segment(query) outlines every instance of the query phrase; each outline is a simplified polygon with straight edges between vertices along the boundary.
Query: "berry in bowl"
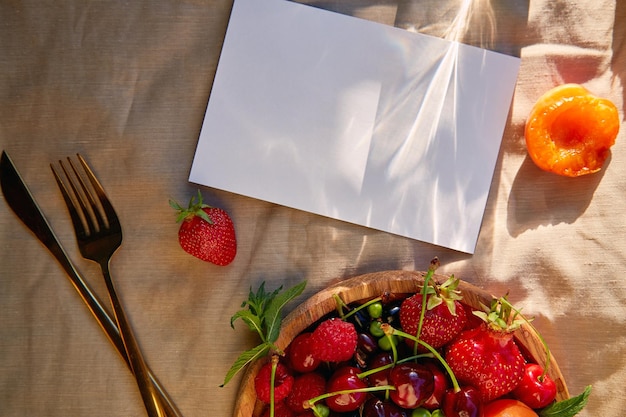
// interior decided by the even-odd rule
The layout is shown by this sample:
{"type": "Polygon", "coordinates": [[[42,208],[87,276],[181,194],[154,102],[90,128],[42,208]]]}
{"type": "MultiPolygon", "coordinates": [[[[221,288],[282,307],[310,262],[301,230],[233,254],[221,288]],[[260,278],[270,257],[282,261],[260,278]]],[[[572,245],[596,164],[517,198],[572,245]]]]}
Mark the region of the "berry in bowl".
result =
{"type": "Polygon", "coordinates": [[[585,406],[591,388],[572,399],[557,363],[544,340],[529,320],[503,297],[497,298],[470,284],[455,278],[434,274],[437,263],[435,259],[428,272],[404,271],[386,271],[367,274],[345,280],[321,291],[298,306],[282,320],[279,309],[303,291],[304,283],[282,292],[267,293],[262,285],[231,320],[241,319],[252,329],[259,332],[262,343],[239,357],[227,375],[225,384],[239,371],[244,369],[234,413],[235,417],[297,417],[310,416],[381,417],[462,416],[491,417],[511,415],[540,416],[573,416],[585,406]]]}

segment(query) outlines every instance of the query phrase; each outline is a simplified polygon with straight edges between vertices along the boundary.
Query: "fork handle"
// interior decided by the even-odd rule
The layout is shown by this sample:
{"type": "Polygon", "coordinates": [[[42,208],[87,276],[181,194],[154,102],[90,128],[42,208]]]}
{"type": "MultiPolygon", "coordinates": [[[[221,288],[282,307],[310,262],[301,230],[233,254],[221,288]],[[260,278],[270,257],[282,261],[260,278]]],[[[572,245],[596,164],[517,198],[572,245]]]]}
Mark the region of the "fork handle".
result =
{"type": "Polygon", "coordinates": [[[100,263],[113,308],[114,314],[125,350],[132,370],[139,388],[147,412],[150,417],[166,417],[165,411],[161,403],[158,390],[154,386],[150,377],[150,371],[144,359],[118,296],[111,278],[109,268],[109,262],[107,260],[100,263]]]}
{"type": "MultiPolygon", "coordinates": [[[[117,325],[115,321],[109,314],[70,260],[66,253],[54,236],[48,242],[47,248],[61,265],[68,275],[71,282],[112,344],[113,344],[132,372],[133,369],[117,325]]],[[[182,415],[166,391],[151,370],[146,366],[148,376],[156,394],[159,398],[160,403],[165,411],[165,415],[169,417],[182,417],[182,415]]]]}

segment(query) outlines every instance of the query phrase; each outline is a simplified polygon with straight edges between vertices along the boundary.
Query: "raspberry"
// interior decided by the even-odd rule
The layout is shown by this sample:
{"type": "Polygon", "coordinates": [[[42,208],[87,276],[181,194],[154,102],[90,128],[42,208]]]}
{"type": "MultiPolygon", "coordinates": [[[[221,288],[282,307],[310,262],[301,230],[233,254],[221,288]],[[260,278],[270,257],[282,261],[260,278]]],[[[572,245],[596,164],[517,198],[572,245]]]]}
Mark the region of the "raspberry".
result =
{"type": "Polygon", "coordinates": [[[351,359],[356,349],[357,343],[357,333],[353,324],[337,318],[331,318],[319,324],[313,333],[310,339],[313,356],[322,361],[339,362],[351,359]]]}
{"type": "Polygon", "coordinates": [[[312,372],[295,377],[292,389],[285,402],[295,413],[302,413],[306,410],[303,406],[303,403],[307,400],[309,400],[321,395],[325,392],[326,382],[324,377],[318,373],[312,372]]]}
{"type": "MultiPolygon", "coordinates": [[[[278,363],[275,374],[274,393],[274,398],[275,404],[287,397],[293,386],[294,379],[287,367],[281,363],[278,363]]],[[[270,362],[263,365],[255,378],[255,388],[258,399],[265,403],[270,403],[271,398],[270,394],[272,363],[270,362]]]]}

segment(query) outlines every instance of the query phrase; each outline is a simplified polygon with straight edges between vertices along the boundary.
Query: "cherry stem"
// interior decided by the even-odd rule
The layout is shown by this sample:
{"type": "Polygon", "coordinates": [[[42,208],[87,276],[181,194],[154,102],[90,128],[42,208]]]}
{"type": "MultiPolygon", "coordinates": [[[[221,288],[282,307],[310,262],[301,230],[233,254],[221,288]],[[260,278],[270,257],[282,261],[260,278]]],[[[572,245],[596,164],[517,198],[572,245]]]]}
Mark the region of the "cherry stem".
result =
{"type": "MultiPolygon", "coordinates": [[[[347,313],[340,318],[344,319],[344,320],[355,314],[362,309],[366,308],[370,305],[383,300],[384,299],[380,296],[371,300],[352,309],[347,313]]],[[[350,308],[343,302],[339,296],[335,295],[337,304],[337,308],[339,311],[340,307],[350,308]]]]}
{"type": "Polygon", "coordinates": [[[376,392],[381,391],[396,390],[395,386],[389,385],[380,386],[360,388],[341,390],[333,392],[323,394],[317,397],[315,397],[304,402],[305,408],[313,408],[315,403],[321,400],[332,397],[338,395],[342,395],[356,393],[376,392]]]}
{"type": "Polygon", "coordinates": [[[394,364],[395,363],[398,361],[398,353],[396,345],[391,335],[384,334],[386,335],[384,336],[388,339],[392,352],[392,356],[394,364]]]}
{"type": "MultiPolygon", "coordinates": [[[[311,404],[311,406],[310,408],[315,416],[318,417],[323,417],[323,415],[318,409],[316,405],[311,404]]],[[[306,402],[305,404],[307,404],[306,402]]]]}
{"type": "Polygon", "coordinates": [[[430,351],[434,356],[443,366],[450,377],[453,386],[454,392],[460,392],[460,387],[458,381],[455,376],[452,370],[447,363],[443,357],[429,344],[423,341],[416,337],[404,332],[394,328],[390,324],[385,323],[380,326],[386,334],[395,334],[399,336],[413,341],[417,344],[421,345],[430,351]]]}
{"type": "Polygon", "coordinates": [[[378,372],[393,368],[395,365],[412,361],[417,359],[424,358],[433,358],[432,353],[425,353],[417,355],[408,357],[385,365],[383,365],[377,368],[371,369],[358,374],[357,375],[358,379],[362,379],[367,377],[378,372]]]}
{"type": "Polygon", "coordinates": [[[343,309],[347,309],[349,308],[341,298],[337,294],[333,294],[333,298],[334,298],[336,304],[336,308],[337,312],[342,320],[344,320],[346,316],[345,315],[343,309]]]}
{"type": "MultiPolygon", "coordinates": [[[[424,278],[422,290],[422,302],[420,318],[417,331],[415,336],[418,340],[420,337],[423,325],[424,317],[426,313],[428,292],[427,293],[427,289],[429,282],[432,278],[436,269],[439,265],[439,260],[435,257],[431,262],[427,273],[424,278]]],[[[414,354],[418,353],[417,352],[417,344],[415,344],[414,349],[414,354]]]]}
{"type": "Polygon", "coordinates": [[[275,379],[276,371],[279,359],[277,355],[272,355],[271,362],[272,363],[270,381],[270,417],[274,417],[275,407],[275,379]]]}
{"type": "Polygon", "coordinates": [[[549,347],[547,343],[543,337],[537,329],[532,323],[532,322],[523,315],[522,315],[520,310],[514,307],[506,298],[502,298],[502,302],[504,303],[521,317],[524,321],[535,333],[539,339],[543,346],[546,353],[545,367],[543,367],[543,371],[540,377],[540,381],[542,381],[546,374],[550,365],[551,359],[551,352],[549,347]]]}

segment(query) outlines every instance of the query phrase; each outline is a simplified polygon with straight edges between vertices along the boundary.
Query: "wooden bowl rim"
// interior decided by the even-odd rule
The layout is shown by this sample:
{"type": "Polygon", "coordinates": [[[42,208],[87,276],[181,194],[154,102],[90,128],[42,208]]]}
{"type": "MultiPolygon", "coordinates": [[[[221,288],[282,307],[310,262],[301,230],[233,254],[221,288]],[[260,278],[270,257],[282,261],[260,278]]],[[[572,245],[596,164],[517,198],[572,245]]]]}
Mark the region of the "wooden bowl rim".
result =
{"type": "MultiPolygon", "coordinates": [[[[336,309],[334,294],[338,296],[347,304],[372,298],[382,294],[386,291],[395,294],[412,294],[420,290],[426,273],[422,271],[391,270],[369,273],[346,279],[321,290],[303,302],[284,318],[276,345],[279,349],[285,349],[296,336],[318,320],[336,309]]],[[[254,379],[261,365],[266,361],[266,357],[249,365],[242,376],[234,411],[234,417],[258,417],[262,412],[263,404],[257,400],[254,385],[254,379]]],[[[547,354],[535,330],[529,324],[523,324],[515,334],[516,339],[538,364],[545,366],[547,354]]],[[[484,290],[461,279],[459,287],[463,296],[463,302],[476,308],[481,304],[489,305],[494,296],[484,290]]],[[[562,400],[570,397],[564,378],[554,357],[550,353],[550,365],[548,372],[557,385],[557,400],[562,400]]],[[[434,279],[441,283],[449,277],[435,273],[434,279]]]]}

